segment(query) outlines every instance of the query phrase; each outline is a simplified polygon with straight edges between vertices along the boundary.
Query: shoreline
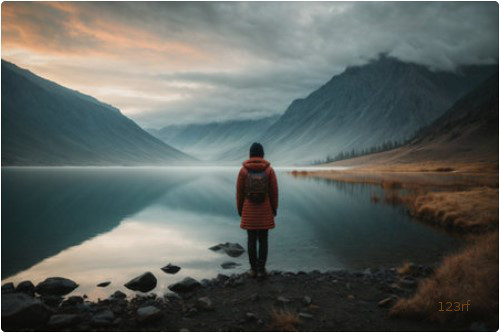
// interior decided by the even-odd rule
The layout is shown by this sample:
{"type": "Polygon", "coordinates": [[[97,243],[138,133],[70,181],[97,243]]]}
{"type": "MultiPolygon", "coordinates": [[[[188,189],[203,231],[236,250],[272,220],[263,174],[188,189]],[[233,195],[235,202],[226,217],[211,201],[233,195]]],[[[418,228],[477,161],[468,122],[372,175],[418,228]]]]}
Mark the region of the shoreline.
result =
{"type": "Polygon", "coordinates": [[[19,330],[126,331],[259,331],[278,330],[331,331],[418,331],[469,330],[471,324],[467,322],[448,325],[418,321],[390,316],[390,307],[399,299],[412,295],[422,279],[433,273],[433,267],[409,264],[410,270],[404,272],[396,268],[384,269],[374,268],[359,272],[337,271],[322,273],[318,271],[293,273],[289,272],[271,271],[265,280],[252,279],[245,274],[220,275],[193,288],[159,295],[142,293],[130,298],[120,292],[116,292],[106,299],[95,301],[89,301],[80,296],[72,296],[64,300],[60,297],[45,295],[28,296],[29,292],[21,297],[32,302],[31,309],[25,310],[23,320],[19,321],[14,315],[5,316],[6,302],[20,294],[2,286],[2,330],[19,330]]]}

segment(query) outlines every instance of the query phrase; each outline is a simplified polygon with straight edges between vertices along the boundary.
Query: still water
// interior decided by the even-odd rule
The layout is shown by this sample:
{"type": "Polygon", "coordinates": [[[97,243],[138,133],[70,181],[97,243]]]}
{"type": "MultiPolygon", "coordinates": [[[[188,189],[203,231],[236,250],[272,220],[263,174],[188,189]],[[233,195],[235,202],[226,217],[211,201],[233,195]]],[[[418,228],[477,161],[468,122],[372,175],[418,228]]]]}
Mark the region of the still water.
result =
{"type": "MultiPolygon", "coordinates": [[[[237,259],[209,251],[209,247],[222,242],[237,242],[246,247],[246,233],[239,228],[239,219],[235,206],[235,184],[238,168],[2,168],[2,253],[1,264],[2,282],[32,280],[35,284],[50,276],[60,276],[72,279],[81,285],[72,294],[86,294],[91,298],[106,297],[117,289],[127,292],[122,284],[145,271],[151,271],[158,279],[158,287],[152,292],[163,293],[169,284],[188,276],[196,278],[211,278],[220,273],[242,272],[248,268],[246,253],[237,259]],[[170,262],[183,268],[175,275],[167,275],[159,269],[170,262]],[[236,269],[224,270],[219,265],[228,260],[243,264],[236,269]],[[112,284],[105,288],[96,288],[97,283],[110,280],[112,284]]],[[[359,270],[367,267],[394,266],[405,260],[421,263],[434,262],[460,245],[460,240],[412,220],[403,208],[371,203],[371,195],[382,193],[378,187],[367,185],[355,185],[315,179],[294,178],[284,170],[277,170],[280,194],[280,204],[275,229],[271,231],[268,269],[296,271],[348,269],[359,270]]]]}

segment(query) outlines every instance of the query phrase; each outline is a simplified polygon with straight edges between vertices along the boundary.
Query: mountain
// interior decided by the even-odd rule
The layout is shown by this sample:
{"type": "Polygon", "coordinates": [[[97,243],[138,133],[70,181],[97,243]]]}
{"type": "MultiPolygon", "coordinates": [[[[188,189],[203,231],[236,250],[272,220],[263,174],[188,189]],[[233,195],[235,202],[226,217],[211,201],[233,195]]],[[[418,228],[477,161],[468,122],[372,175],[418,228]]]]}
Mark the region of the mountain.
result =
{"type": "Polygon", "coordinates": [[[333,163],[333,165],[359,165],[393,165],[402,164],[433,165],[449,165],[479,163],[482,169],[492,166],[496,170],[498,169],[499,129],[499,81],[497,72],[456,102],[453,106],[431,124],[421,129],[410,142],[396,149],[380,153],[368,155],[348,160],[333,163]]]}
{"type": "Polygon", "coordinates": [[[193,162],[193,158],[171,147],[149,134],[115,108],[91,97],[44,79],[7,61],[2,60],[1,111],[2,131],[2,166],[19,165],[157,165],[193,162]]]}
{"type": "Polygon", "coordinates": [[[324,159],[327,155],[334,156],[343,151],[354,149],[359,150],[390,141],[403,141],[413,136],[417,130],[431,123],[440,116],[467,92],[498,70],[498,66],[473,66],[461,67],[455,72],[433,71],[424,66],[403,62],[394,58],[383,55],[363,66],[348,67],[343,73],[335,76],[328,82],[305,98],[293,101],[281,118],[266,130],[260,139],[270,160],[285,164],[296,164],[307,163],[317,159],[324,159]]]}
{"type": "Polygon", "coordinates": [[[480,85],[458,101],[446,112],[434,122],[417,133],[416,137],[409,143],[409,149],[414,150],[416,155],[432,154],[440,158],[449,158],[453,157],[464,160],[489,161],[496,160],[498,163],[499,135],[499,81],[497,72],[480,85]]]}
{"type": "Polygon", "coordinates": [[[242,151],[246,154],[252,142],[258,139],[266,129],[279,119],[278,115],[255,120],[236,120],[221,122],[214,122],[202,124],[171,125],[158,130],[152,129],[148,129],[149,132],[166,143],[191,155],[206,161],[224,161],[231,160],[231,156],[238,155],[242,151]]]}

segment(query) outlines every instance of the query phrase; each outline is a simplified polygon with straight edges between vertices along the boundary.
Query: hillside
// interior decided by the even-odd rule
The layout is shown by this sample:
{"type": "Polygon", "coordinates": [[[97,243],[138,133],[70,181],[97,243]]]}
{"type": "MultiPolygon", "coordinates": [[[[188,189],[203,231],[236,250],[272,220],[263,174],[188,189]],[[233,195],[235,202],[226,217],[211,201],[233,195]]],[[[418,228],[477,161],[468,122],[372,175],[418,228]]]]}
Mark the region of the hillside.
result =
{"type": "Polygon", "coordinates": [[[115,108],[91,97],[66,88],[38,76],[11,63],[2,60],[2,112],[1,116],[2,126],[2,166],[25,165],[158,165],[193,162],[193,158],[167,145],[149,134],[115,108]]]}
{"type": "Polygon", "coordinates": [[[359,150],[390,141],[403,141],[413,136],[417,130],[430,124],[447,110],[461,97],[497,70],[498,66],[471,66],[459,68],[456,72],[446,72],[432,71],[421,65],[407,63],[382,55],[380,58],[362,66],[350,67],[340,74],[335,76],[326,84],[305,98],[293,101],[282,117],[265,131],[261,139],[271,160],[287,164],[309,163],[313,160],[325,158],[327,155],[334,156],[339,152],[354,149],[359,150]]]}
{"type": "Polygon", "coordinates": [[[476,163],[489,164],[498,167],[499,131],[499,97],[498,92],[499,88],[498,73],[497,72],[454,104],[450,109],[428,126],[419,131],[413,140],[408,144],[396,149],[381,153],[368,155],[356,158],[333,163],[332,165],[353,165],[357,166],[370,165],[419,164],[451,165],[476,163]]]}
{"type": "Polygon", "coordinates": [[[203,160],[211,161],[230,160],[233,150],[236,155],[241,151],[246,153],[252,142],[258,139],[266,129],[274,123],[280,117],[276,116],[273,116],[255,120],[236,120],[221,122],[214,122],[202,124],[173,125],[164,127],[158,130],[152,129],[148,129],[149,132],[166,143],[174,147],[203,160]]]}

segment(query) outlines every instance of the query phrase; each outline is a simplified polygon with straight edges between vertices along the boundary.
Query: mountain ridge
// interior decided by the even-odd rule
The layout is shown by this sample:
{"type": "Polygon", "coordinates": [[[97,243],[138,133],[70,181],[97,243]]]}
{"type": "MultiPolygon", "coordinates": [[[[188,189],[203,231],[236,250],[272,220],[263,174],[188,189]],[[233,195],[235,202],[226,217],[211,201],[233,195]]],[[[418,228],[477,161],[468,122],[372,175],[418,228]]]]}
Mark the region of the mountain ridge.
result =
{"type": "Polygon", "coordinates": [[[196,161],[192,157],[167,145],[146,132],[130,119],[126,117],[117,109],[96,99],[47,80],[2,59],[2,166],[29,165],[51,166],[76,165],[164,165],[196,161]]]}

